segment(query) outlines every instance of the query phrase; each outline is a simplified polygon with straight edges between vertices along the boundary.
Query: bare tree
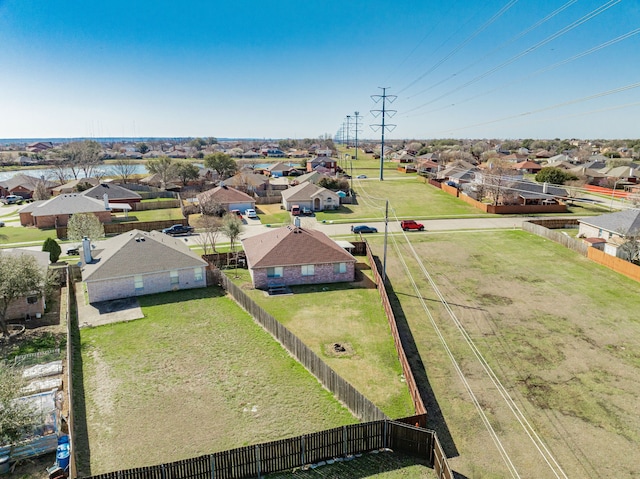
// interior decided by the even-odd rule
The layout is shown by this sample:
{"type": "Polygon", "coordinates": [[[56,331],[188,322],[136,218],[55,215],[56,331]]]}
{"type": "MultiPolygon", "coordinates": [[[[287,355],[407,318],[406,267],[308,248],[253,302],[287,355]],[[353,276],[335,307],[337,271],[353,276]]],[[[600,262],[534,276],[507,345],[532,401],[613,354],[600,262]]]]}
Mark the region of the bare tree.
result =
{"type": "Polygon", "coordinates": [[[485,193],[491,200],[493,205],[497,205],[508,197],[503,198],[504,194],[513,183],[511,176],[514,172],[509,163],[498,160],[491,160],[489,167],[482,175],[485,193]]]}
{"type": "Polygon", "coordinates": [[[227,236],[230,242],[230,249],[232,254],[235,258],[236,276],[237,278],[237,254],[235,249],[237,241],[242,231],[242,224],[235,214],[226,214],[222,222],[221,230],[223,234],[227,236]]]}
{"type": "Polygon", "coordinates": [[[126,184],[128,179],[130,179],[133,175],[135,173],[136,167],[135,163],[131,159],[122,158],[115,161],[112,166],[112,170],[115,176],[119,178],[126,184]]]}
{"type": "Polygon", "coordinates": [[[100,144],[93,140],[86,140],[81,145],[80,167],[86,177],[92,177],[96,168],[97,168],[100,163],[100,159],[102,148],[100,144]]]}
{"type": "Polygon", "coordinates": [[[624,243],[619,248],[620,251],[619,256],[629,262],[640,265],[640,229],[635,229],[627,232],[626,234],[620,233],[620,236],[624,238],[624,243]]]}
{"type": "Polygon", "coordinates": [[[199,241],[203,249],[204,255],[216,253],[216,244],[222,228],[222,218],[215,216],[204,216],[203,214],[202,219],[203,227],[199,237],[199,241]]]}
{"type": "Polygon", "coordinates": [[[200,210],[203,215],[214,216],[220,217],[224,214],[225,210],[221,203],[215,200],[213,197],[201,197],[199,204],[200,210]]]}
{"type": "Polygon", "coordinates": [[[568,202],[569,200],[573,206],[574,200],[581,197],[583,193],[583,188],[587,181],[585,177],[581,179],[568,181],[564,184],[564,188],[567,192],[568,202]]]}

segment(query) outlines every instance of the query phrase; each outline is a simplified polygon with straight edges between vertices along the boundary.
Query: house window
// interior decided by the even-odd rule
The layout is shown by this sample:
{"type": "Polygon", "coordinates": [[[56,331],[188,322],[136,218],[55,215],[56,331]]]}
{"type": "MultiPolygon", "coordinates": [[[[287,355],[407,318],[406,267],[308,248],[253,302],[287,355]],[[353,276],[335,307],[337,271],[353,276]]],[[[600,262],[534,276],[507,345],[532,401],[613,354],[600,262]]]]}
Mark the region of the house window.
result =
{"type": "Polygon", "coordinates": [[[342,262],[343,263],[334,263],[333,268],[333,272],[336,274],[346,273],[346,263],[342,262]]]}
{"type": "Polygon", "coordinates": [[[612,232],[609,232],[608,235],[609,239],[611,239],[613,235],[612,232]]]}
{"type": "Polygon", "coordinates": [[[33,304],[37,303],[38,299],[38,297],[36,296],[28,296],[26,299],[27,303],[29,304],[33,304]]]}
{"type": "Polygon", "coordinates": [[[177,270],[174,270],[170,271],[170,281],[171,285],[174,285],[179,284],[179,274],[177,270]]]}
{"type": "Polygon", "coordinates": [[[273,267],[271,268],[267,268],[267,277],[270,278],[279,278],[283,277],[283,267],[273,267]]]}
{"type": "Polygon", "coordinates": [[[314,265],[303,265],[301,268],[301,272],[302,276],[313,276],[315,273],[315,269],[314,265]]]}
{"type": "Polygon", "coordinates": [[[598,237],[601,237],[602,235],[603,230],[601,229],[599,229],[598,237]]]}
{"type": "Polygon", "coordinates": [[[194,277],[195,281],[202,281],[203,279],[203,268],[201,267],[196,267],[198,268],[194,268],[194,277]]]}
{"type": "Polygon", "coordinates": [[[144,290],[144,286],[143,279],[142,275],[135,275],[134,277],[134,281],[135,291],[137,292],[141,292],[144,290]]]}

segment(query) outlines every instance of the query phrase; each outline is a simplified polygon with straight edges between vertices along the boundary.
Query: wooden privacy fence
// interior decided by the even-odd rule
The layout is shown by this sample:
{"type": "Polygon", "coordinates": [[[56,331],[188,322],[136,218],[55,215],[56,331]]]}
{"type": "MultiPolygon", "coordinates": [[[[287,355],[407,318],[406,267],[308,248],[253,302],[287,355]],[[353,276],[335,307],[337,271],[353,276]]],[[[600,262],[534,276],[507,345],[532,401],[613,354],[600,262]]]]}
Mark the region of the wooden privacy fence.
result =
{"type": "Polygon", "coordinates": [[[349,408],[352,413],[361,420],[366,421],[385,419],[386,415],[376,406],[353,386],[340,376],[303,342],[283,325],[258,305],[237,286],[223,274],[219,274],[219,280],[221,285],[235,300],[242,307],[279,342],[332,393],[349,408]]]}
{"type": "MultiPolygon", "coordinates": [[[[188,219],[175,219],[173,220],[152,221],[146,222],[107,223],[104,226],[105,235],[111,235],[124,233],[136,229],[143,231],[148,231],[161,230],[176,224],[188,225],[188,219]]],[[[56,236],[61,239],[67,237],[67,227],[56,227],[56,236]]]]}
{"type": "Polygon", "coordinates": [[[578,221],[574,219],[550,219],[548,220],[536,220],[526,221],[521,224],[523,230],[549,239],[566,247],[584,256],[587,256],[588,245],[577,239],[553,230],[563,228],[572,227],[578,224],[578,221]]]}
{"type": "Polygon", "coordinates": [[[374,450],[389,449],[405,453],[427,461],[435,470],[439,479],[454,479],[445,459],[433,455],[441,450],[436,434],[432,431],[385,419],[377,421],[345,426],[286,439],[239,448],[175,462],[96,475],[90,479],[229,479],[259,478],[267,474],[284,471],[330,459],[345,457],[374,450]]]}
{"type": "Polygon", "coordinates": [[[414,404],[415,414],[426,414],[427,412],[406,354],[398,331],[397,322],[387,294],[384,282],[379,272],[368,242],[365,241],[366,248],[366,252],[374,277],[374,282],[376,283],[388,321],[405,380],[414,404]]]}
{"type": "Polygon", "coordinates": [[[176,199],[166,199],[150,202],[140,202],[131,204],[133,211],[142,211],[158,209],[163,209],[176,208],[180,207],[180,200],[176,199]]]}

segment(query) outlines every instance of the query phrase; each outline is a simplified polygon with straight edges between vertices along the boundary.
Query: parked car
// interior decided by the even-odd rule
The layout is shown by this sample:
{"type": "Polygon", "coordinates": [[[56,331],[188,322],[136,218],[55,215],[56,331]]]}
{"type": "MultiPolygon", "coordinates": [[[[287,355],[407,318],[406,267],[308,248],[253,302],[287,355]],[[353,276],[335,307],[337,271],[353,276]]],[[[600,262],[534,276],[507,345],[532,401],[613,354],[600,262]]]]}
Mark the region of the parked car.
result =
{"type": "Polygon", "coordinates": [[[165,234],[173,236],[180,235],[191,234],[194,230],[193,226],[186,225],[176,224],[164,229],[161,231],[165,234]]]}
{"type": "Polygon", "coordinates": [[[361,234],[368,233],[377,233],[378,231],[375,227],[371,227],[367,225],[359,225],[355,226],[352,226],[350,230],[354,233],[363,233],[361,234]]]}
{"type": "Polygon", "coordinates": [[[359,175],[355,178],[360,179],[366,179],[367,177],[366,175],[362,174],[360,175],[359,175]]]}
{"type": "Polygon", "coordinates": [[[78,256],[80,253],[79,254],[80,246],[78,245],[74,246],[70,246],[66,251],[66,254],[70,256],[78,256]]]}
{"type": "Polygon", "coordinates": [[[301,212],[302,215],[309,216],[313,215],[313,211],[310,208],[306,207],[302,207],[301,212]]]}
{"type": "Polygon", "coordinates": [[[234,210],[230,210],[229,213],[235,215],[241,220],[243,219],[242,213],[237,209],[232,209],[234,210]]]}
{"type": "Polygon", "coordinates": [[[424,231],[424,225],[413,220],[405,220],[401,221],[401,227],[403,231],[412,230],[424,231]]]}
{"type": "Polygon", "coordinates": [[[0,227],[4,227],[5,223],[1,221],[0,222],[0,227]]]}
{"type": "Polygon", "coordinates": [[[301,211],[301,209],[299,205],[292,205],[291,210],[291,215],[296,216],[300,215],[301,211]]]}
{"type": "Polygon", "coordinates": [[[245,210],[245,214],[247,217],[248,218],[258,218],[256,211],[253,209],[250,208],[245,210]]]}
{"type": "Polygon", "coordinates": [[[16,195],[9,195],[4,198],[4,203],[8,205],[12,204],[16,204],[20,203],[24,199],[22,196],[16,195]]]}

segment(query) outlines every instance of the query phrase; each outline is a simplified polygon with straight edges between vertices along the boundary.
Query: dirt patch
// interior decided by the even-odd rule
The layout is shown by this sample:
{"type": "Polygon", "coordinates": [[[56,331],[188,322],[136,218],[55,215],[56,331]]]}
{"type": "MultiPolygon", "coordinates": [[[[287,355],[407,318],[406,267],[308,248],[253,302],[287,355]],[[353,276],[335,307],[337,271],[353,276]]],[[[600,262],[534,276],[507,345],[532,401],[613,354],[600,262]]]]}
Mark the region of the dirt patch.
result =
{"type": "Polygon", "coordinates": [[[342,358],[346,358],[354,356],[356,354],[355,350],[351,344],[347,342],[333,342],[335,343],[325,344],[323,347],[325,354],[330,357],[342,358]]]}

